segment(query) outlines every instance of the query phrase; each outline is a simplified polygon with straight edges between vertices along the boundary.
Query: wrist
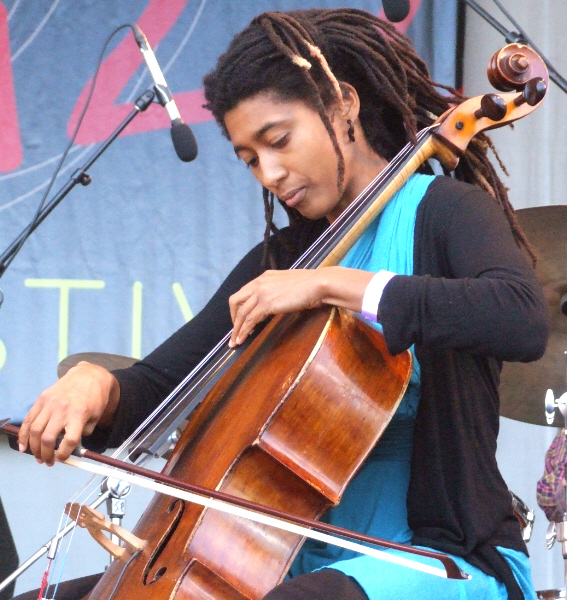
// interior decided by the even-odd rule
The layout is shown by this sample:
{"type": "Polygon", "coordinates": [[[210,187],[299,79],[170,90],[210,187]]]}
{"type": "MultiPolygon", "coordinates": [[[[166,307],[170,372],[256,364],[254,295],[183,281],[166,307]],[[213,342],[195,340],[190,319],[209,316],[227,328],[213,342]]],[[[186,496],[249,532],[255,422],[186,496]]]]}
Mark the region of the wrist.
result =
{"type": "Polygon", "coordinates": [[[108,377],[108,401],[98,422],[96,425],[104,429],[109,429],[113,423],[115,414],[117,410],[120,398],[120,386],[116,377],[111,373],[107,371],[108,377]]]}
{"type": "Polygon", "coordinates": [[[362,304],[361,315],[366,319],[375,322],[379,322],[379,304],[384,290],[387,284],[395,274],[389,271],[381,270],[374,275],[366,287],[363,297],[362,304]]]}
{"type": "Polygon", "coordinates": [[[343,308],[356,312],[360,312],[364,292],[369,282],[372,278],[373,274],[367,271],[339,266],[332,266],[319,269],[319,297],[322,304],[334,305],[343,308]]]}
{"type": "Polygon", "coordinates": [[[99,405],[98,410],[93,407],[96,412],[100,411],[100,416],[96,422],[96,426],[107,428],[111,427],[120,397],[120,386],[116,377],[104,367],[85,361],[80,361],[75,368],[83,370],[91,382],[92,397],[99,405]]]}

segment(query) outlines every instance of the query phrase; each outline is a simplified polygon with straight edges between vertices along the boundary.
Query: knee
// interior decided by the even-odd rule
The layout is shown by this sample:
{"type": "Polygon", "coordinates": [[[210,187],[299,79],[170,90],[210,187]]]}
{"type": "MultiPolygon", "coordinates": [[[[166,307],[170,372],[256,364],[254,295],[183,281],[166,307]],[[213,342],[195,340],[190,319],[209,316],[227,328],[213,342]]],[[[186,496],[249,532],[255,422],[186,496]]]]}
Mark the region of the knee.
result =
{"type": "Polygon", "coordinates": [[[335,569],[322,569],[322,570],[298,576],[279,585],[268,593],[263,600],[368,600],[367,596],[361,587],[354,579],[335,569]]]}

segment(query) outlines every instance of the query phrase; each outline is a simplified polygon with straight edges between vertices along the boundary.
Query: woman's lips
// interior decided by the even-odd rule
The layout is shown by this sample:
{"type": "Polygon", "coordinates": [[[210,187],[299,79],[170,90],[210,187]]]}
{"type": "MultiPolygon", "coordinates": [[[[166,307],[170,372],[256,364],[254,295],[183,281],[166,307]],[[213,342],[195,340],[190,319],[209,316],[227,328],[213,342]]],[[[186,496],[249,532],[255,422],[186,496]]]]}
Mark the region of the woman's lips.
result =
{"type": "Polygon", "coordinates": [[[298,204],[304,198],[306,191],[306,187],[301,187],[296,190],[292,190],[292,191],[283,195],[281,199],[287,206],[291,208],[298,204]]]}

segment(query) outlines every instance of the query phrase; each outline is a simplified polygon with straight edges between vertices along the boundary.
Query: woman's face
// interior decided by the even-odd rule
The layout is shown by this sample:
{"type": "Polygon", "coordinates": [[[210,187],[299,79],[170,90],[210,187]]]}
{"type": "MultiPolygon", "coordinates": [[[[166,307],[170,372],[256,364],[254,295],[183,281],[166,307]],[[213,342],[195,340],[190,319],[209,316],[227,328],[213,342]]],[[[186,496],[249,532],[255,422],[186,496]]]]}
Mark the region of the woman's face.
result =
{"type": "Polygon", "coordinates": [[[302,101],[281,101],[267,91],[242,101],[225,115],[225,125],[238,157],[243,160],[260,183],[288,206],[296,209],[304,216],[310,219],[326,217],[332,222],[381,169],[374,168],[372,175],[367,174],[368,166],[363,160],[360,167],[355,159],[354,144],[349,141],[346,120],[335,114],[331,121],[345,160],[345,174],[342,193],[338,191],[338,159],[327,131],[318,113],[302,101]]]}

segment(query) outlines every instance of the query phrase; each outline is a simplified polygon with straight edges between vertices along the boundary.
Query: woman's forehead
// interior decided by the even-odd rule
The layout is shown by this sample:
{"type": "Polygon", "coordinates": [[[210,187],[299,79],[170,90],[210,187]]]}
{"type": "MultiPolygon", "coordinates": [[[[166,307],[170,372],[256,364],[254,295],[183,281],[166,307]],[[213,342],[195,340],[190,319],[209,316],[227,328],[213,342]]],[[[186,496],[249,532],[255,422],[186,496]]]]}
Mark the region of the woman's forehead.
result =
{"type": "Polygon", "coordinates": [[[235,136],[240,137],[259,139],[262,135],[275,126],[282,123],[313,118],[319,118],[318,113],[302,100],[285,100],[270,92],[262,92],[239,102],[236,106],[226,113],[224,121],[231,140],[236,144],[235,136]]]}

